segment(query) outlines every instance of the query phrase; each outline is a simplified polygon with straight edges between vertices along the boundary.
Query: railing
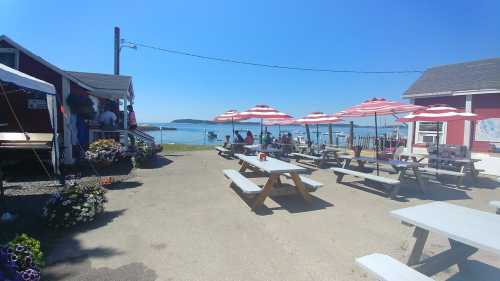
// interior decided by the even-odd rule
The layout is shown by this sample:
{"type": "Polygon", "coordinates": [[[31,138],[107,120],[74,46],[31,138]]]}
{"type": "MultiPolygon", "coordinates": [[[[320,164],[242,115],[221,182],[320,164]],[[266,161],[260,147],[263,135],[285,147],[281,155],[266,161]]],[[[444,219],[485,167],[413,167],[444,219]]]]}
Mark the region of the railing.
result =
{"type": "Polygon", "coordinates": [[[149,144],[154,145],[155,143],[154,137],[140,130],[122,130],[118,129],[114,130],[94,129],[89,129],[89,144],[99,139],[113,139],[123,144],[128,145],[128,139],[129,135],[134,137],[137,140],[141,140],[149,144]]]}

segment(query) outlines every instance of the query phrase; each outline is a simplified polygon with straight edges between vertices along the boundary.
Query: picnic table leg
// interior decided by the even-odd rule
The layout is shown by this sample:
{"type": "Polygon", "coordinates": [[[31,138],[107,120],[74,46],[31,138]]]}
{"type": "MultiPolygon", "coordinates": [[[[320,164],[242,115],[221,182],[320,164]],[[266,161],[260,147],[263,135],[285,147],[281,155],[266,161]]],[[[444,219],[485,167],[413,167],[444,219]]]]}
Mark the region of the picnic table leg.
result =
{"type": "Polygon", "coordinates": [[[413,166],[412,169],[415,176],[417,182],[417,186],[418,186],[422,193],[427,194],[425,187],[424,189],[425,183],[417,166],[413,166]]]}
{"type": "Polygon", "coordinates": [[[421,262],[415,269],[420,272],[426,275],[431,276],[436,274],[450,267],[450,266],[457,265],[459,269],[459,271],[463,271],[466,260],[473,254],[478,251],[478,249],[464,244],[454,240],[448,238],[451,248],[438,254],[428,258],[421,262]]]}
{"type": "Polygon", "coordinates": [[[272,190],[277,178],[279,178],[279,174],[271,174],[268,180],[260,193],[257,198],[256,198],[252,207],[253,212],[254,211],[263,204],[264,201],[272,190]]]}
{"type": "Polygon", "coordinates": [[[344,164],[343,164],[342,168],[347,169],[350,165],[351,159],[348,159],[348,158],[344,160],[344,164]]]}
{"type": "Polygon", "coordinates": [[[416,239],[415,243],[411,252],[409,258],[407,262],[407,265],[411,266],[419,263],[423,252],[423,250],[429,234],[429,231],[424,229],[417,226],[414,231],[412,236],[416,238],[416,239]]]}
{"type": "MultiPolygon", "coordinates": [[[[461,188],[459,187],[463,186],[463,182],[464,176],[457,176],[457,188],[461,188]]],[[[460,172],[463,173],[464,173],[465,169],[465,166],[462,165],[461,169],[460,167],[460,172]]]]}
{"type": "Polygon", "coordinates": [[[242,161],[240,171],[239,169],[240,174],[241,172],[245,172],[249,166],[250,165],[246,162],[242,161]]]}
{"type": "Polygon", "coordinates": [[[309,203],[312,200],[310,195],[307,191],[303,183],[298,174],[294,173],[290,173],[293,180],[297,189],[301,194],[305,201],[309,203]]]}

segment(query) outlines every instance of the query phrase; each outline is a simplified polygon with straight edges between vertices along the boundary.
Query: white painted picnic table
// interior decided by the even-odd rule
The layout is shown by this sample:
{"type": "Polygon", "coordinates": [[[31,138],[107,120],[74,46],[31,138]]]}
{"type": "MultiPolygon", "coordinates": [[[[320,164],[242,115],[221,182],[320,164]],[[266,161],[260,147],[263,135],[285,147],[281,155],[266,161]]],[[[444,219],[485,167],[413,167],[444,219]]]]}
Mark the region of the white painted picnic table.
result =
{"type": "Polygon", "coordinates": [[[281,152],[281,149],[277,148],[274,148],[270,146],[264,148],[262,145],[258,144],[254,145],[245,145],[244,148],[250,151],[264,152],[267,153],[276,153],[281,152]]]}
{"type": "Polygon", "coordinates": [[[295,173],[306,172],[307,170],[306,168],[276,159],[271,157],[267,157],[267,160],[263,161],[259,160],[257,156],[249,156],[241,154],[236,154],[236,157],[245,162],[257,168],[270,174],[275,173],[287,173],[291,172],[295,173]]]}
{"type": "Polygon", "coordinates": [[[281,183],[280,176],[282,175],[287,177],[291,177],[297,190],[302,196],[306,202],[311,202],[311,198],[299,174],[307,171],[307,169],[293,164],[276,159],[268,156],[265,161],[259,160],[257,156],[249,156],[241,154],[236,154],[235,156],[240,159],[241,167],[239,171],[244,172],[248,169],[256,168],[269,174],[269,178],[253,204],[252,209],[254,210],[264,203],[264,200],[269,196],[275,185],[280,184],[281,183]]]}
{"type": "Polygon", "coordinates": [[[354,157],[351,159],[347,159],[344,163],[344,168],[348,168],[351,161],[357,161],[359,166],[364,167],[364,163],[376,163],[390,165],[399,175],[399,180],[408,177],[407,170],[411,169],[415,177],[418,187],[422,193],[426,194],[425,183],[418,168],[418,167],[422,165],[417,162],[413,162],[398,160],[385,160],[377,159],[373,157],[354,157]]]}
{"type": "Polygon", "coordinates": [[[414,235],[417,239],[408,261],[408,265],[415,265],[420,264],[417,270],[423,273],[432,275],[443,270],[447,267],[456,264],[460,267],[463,262],[471,255],[479,249],[485,250],[495,254],[500,255],[500,216],[494,214],[447,203],[443,202],[435,202],[426,204],[392,211],[391,215],[399,219],[406,224],[415,225],[415,230],[414,235]],[[420,261],[429,232],[434,232],[449,238],[451,249],[435,256],[427,259],[427,261],[420,261]]]}

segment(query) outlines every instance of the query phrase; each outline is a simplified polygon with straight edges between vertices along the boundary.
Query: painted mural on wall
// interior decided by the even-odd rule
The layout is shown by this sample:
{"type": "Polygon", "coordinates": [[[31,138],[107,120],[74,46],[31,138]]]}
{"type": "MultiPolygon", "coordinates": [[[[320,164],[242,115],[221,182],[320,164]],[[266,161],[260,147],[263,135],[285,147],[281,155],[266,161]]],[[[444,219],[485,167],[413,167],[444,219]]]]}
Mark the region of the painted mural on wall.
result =
{"type": "Polygon", "coordinates": [[[486,119],[478,121],[476,126],[475,135],[475,140],[477,141],[500,142],[500,118],[488,118],[490,119],[486,119]]]}

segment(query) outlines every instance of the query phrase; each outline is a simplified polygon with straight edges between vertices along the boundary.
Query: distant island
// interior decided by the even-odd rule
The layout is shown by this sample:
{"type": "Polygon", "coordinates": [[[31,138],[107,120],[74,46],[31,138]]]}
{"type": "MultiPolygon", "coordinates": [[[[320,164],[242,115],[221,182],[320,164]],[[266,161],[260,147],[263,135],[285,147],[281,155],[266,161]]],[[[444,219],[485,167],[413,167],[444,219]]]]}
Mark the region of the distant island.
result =
{"type": "MultiPolygon", "coordinates": [[[[191,119],[177,119],[170,122],[173,123],[195,124],[198,124],[221,124],[220,123],[209,120],[191,119]]],[[[381,128],[392,128],[405,127],[404,123],[399,125],[397,124],[392,124],[394,125],[378,126],[381,128]]],[[[335,126],[333,127],[350,127],[350,123],[335,123],[331,125],[335,126]]],[[[233,123],[238,124],[259,125],[260,125],[260,122],[235,122],[233,123]]],[[[356,128],[373,128],[376,126],[370,125],[360,125],[354,124],[355,129],[356,128]]],[[[303,126],[299,124],[295,125],[290,125],[293,126],[303,126]]],[[[328,126],[325,124],[323,124],[319,126],[328,126]]],[[[222,122],[225,123],[231,123],[230,121],[228,122],[222,122]]]]}

